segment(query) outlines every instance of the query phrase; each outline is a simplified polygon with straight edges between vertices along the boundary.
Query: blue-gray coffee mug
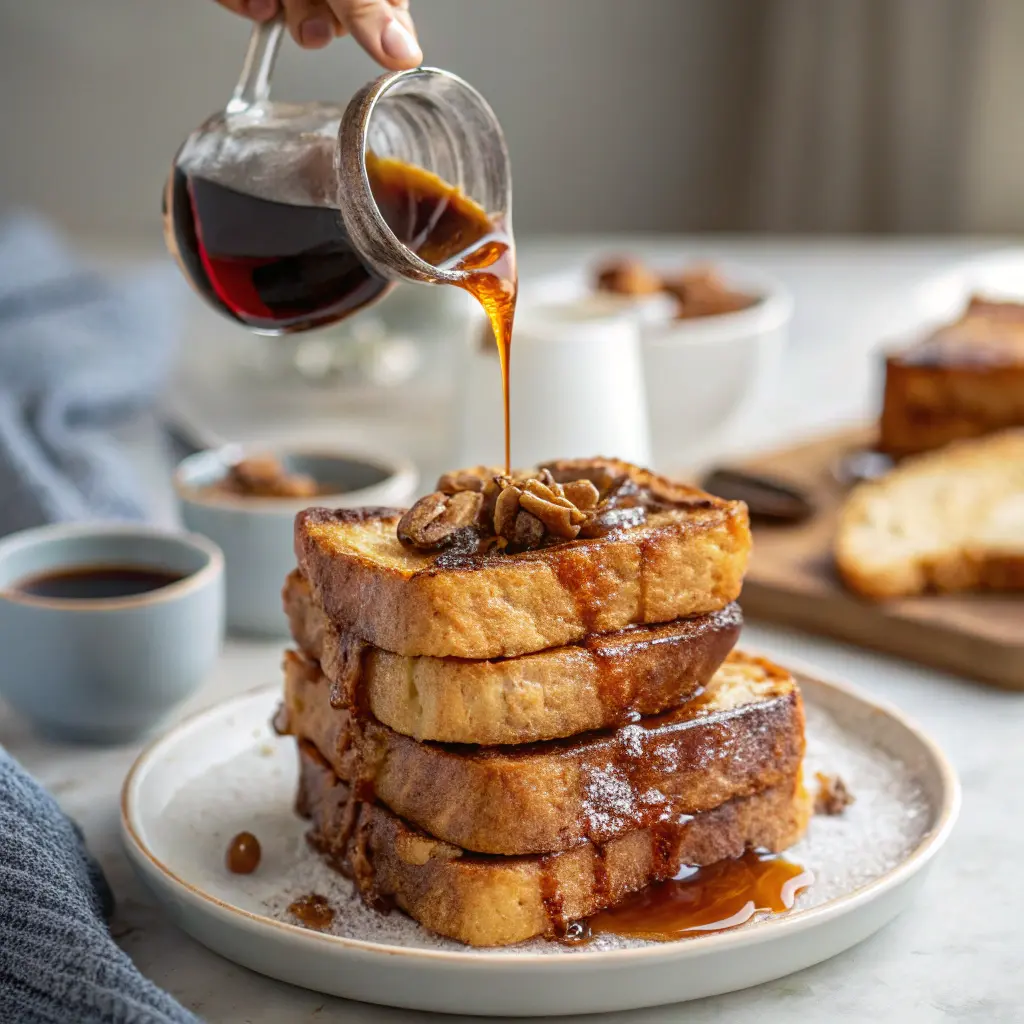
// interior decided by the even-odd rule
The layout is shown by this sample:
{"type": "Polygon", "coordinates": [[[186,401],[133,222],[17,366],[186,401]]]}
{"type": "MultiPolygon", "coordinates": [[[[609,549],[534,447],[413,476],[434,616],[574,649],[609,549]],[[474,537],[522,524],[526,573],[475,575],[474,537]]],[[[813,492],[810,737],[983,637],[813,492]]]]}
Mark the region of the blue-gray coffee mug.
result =
{"type": "Polygon", "coordinates": [[[57,739],[101,743],[127,742],[147,732],[200,686],[218,658],[224,631],[223,557],[216,545],[204,537],[133,525],[110,524],[76,525],[47,526],[10,535],[0,541],[0,695],[40,731],[57,739]],[[98,568],[148,570],[173,581],[144,593],[117,597],[38,596],[25,581],[98,568]]]}

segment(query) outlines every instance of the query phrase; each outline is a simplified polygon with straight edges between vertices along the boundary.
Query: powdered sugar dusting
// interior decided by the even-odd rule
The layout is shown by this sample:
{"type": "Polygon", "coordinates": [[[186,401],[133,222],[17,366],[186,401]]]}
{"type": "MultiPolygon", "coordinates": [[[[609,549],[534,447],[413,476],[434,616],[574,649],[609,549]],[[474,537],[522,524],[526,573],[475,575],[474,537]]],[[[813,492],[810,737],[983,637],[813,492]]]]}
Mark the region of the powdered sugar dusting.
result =
{"type": "MultiPolygon", "coordinates": [[[[297,898],[314,892],[327,897],[336,913],[329,934],[400,947],[474,951],[458,943],[432,935],[398,910],[385,916],[364,906],[350,882],[325,865],[303,839],[308,824],[292,812],[296,780],[294,741],[273,737],[269,730],[239,754],[188,781],[178,789],[152,827],[152,842],[158,856],[194,885],[237,907],[295,925],[287,907],[297,898]],[[251,876],[232,876],[224,867],[224,853],[232,836],[243,829],[256,833],[264,850],[260,869],[251,876]]],[[[837,817],[815,816],[806,837],[786,855],[815,872],[815,884],[798,898],[797,910],[812,908],[853,891],[896,867],[922,840],[934,815],[911,766],[883,751],[866,737],[860,720],[840,721],[808,700],[805,778],[813,793],[816,771],[842,777],[856,801],[837,817]]],[[[506,950],[510,956],[520,952],[581,956],[593,951],[648,945],[603,934],[584,947],[571,947],[537,939],[506,950]]]]}

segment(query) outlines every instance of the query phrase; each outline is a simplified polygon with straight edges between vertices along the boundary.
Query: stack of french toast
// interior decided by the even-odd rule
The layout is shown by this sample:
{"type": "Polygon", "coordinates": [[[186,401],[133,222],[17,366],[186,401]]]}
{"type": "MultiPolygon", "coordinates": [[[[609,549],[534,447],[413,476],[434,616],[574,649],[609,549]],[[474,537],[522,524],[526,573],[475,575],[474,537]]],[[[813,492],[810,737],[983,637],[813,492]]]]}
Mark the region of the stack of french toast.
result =
{"type": "Polygon", "coordinates": [[[309,508],[296,519],[297,568],[286,581],[283,599],[297,648],[285,656],[285,695],[275,725],[297,739],[300,762],[298,809],[312,821],[311,842],[378,908],[396,905],[433,932],[474,946],[507,945],[537,936],[562,937],[575,923],[686,867],[740,856],[750,848],[780,852],[802,836],[811,810],[801,777],[805,724],[799,690],[790,674],[765,660],[733,651],[740,629],[739,596],[751,544],[747,509],[614,459],[564,460],[513,475],[482,467],[447,475],[410,510],[309,508]]]}

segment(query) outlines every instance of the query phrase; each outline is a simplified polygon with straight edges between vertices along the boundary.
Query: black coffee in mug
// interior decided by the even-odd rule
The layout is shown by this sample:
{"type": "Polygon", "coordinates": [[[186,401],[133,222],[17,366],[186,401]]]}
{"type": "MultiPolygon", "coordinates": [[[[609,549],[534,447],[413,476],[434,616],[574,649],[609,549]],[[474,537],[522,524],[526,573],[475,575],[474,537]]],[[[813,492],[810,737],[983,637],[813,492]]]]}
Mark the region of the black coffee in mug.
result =
{"type": "Polygon", "coordinates": [[[85,566],[48,571],[16,582],[11,589],[16,592],[35,597],[53,599],[90,600],[133,597],[161,589],[184,578],[182,574],[155,567],[122,565],[118,566],[85,566]]]}

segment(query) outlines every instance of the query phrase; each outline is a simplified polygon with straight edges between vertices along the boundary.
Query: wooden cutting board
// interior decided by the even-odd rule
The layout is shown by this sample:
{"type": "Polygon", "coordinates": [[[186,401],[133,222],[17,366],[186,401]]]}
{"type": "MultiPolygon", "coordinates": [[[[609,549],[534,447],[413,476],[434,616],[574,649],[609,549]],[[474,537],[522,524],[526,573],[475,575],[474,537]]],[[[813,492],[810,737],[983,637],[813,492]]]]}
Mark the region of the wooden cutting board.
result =
{"type": "Polygon", "coordinates": [[[819,633],[1006,688],[1024,690],[1024,595],[977,595],[931,596],[880,603],[867,602],[845,590],[834,569],[831,548],[838,511],[847,490],[833,476],[833,469],[844,454],[870,443],[872,431],[862,430],[839,434],[745,462],[742,468],[778,476],[808,489],[820,511],[811,521],[796,525],[754,526],[754,552],[740,602],[748,619],[769,621],[819,633]]]}

